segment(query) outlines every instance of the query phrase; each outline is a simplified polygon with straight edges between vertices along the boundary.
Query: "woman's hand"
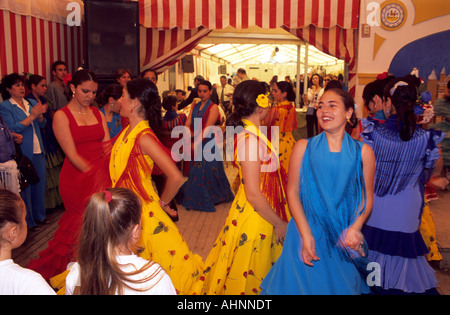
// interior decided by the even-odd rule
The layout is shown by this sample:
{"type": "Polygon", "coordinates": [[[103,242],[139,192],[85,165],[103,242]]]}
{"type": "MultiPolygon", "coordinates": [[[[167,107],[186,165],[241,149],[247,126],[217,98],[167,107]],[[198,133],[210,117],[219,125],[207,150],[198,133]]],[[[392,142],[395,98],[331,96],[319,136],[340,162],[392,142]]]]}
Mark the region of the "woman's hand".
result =
{"type": "Polygon", "coordinates": [[[46,113],[48,108],[47,104],[44,105],[40,102],[31,108],[30,115],[35,119],[40,119],[44,113],[46,113]]]}
{"type": "Polygon", "coordinates": [[[274,226],[274,232],[276,243],[279,244],[283,245],[286,234],[287,228],[287,224],[285,221],[281,221],[279,224],[274,226]]]}
{"type": "Polygon", "coordinates": [[[316,255],[315,240],[311,234],[310,236],[304,237],[302,236],[303,241],[302,256],[303,262],[307,265],[312,267],[313,266],[313,261],[317,261],[321,259],[316,255]]]}
{"type": "Polygon", "coordinates": [[[356,251],[363,257],[366,255],[362,247],[364,243],[364,237],[361,231],[352,227],[350,227],[346,232],[344,238],[344,246],[356,251]]]}
{"type": "Polygon", "coordinates": [[[23,141],[23,136],[20,134],[19,134],[12,132],[13,138],[14,138],[14,142],[17,144],[21,144],[23,141]]]}

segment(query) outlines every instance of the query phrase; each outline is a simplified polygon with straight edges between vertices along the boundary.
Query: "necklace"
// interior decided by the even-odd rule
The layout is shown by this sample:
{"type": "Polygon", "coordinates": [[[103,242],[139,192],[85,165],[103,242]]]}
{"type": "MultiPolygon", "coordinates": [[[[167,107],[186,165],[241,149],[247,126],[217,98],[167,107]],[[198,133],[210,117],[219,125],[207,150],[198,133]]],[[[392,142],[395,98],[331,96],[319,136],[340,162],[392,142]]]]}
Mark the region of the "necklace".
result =
{"type": "Polygon", "coordinates": [[[77,112],[82,115],[87,115],[87,112],[82,113],[84,112],[77,112]]]}

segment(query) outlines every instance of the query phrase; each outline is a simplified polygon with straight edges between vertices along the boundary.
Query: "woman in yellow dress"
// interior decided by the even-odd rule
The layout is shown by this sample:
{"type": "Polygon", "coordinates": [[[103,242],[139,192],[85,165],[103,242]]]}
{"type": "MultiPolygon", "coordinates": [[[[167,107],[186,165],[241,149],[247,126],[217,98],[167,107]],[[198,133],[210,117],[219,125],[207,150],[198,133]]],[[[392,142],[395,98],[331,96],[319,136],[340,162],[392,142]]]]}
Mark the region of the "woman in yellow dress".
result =
{"type": "MultiPolygon", "coordinates": [[[[288,170],[289,162],[291,153],[296,142],[293,136],[292,132],[296,130],[298,125],[294,103],[296,97],[291,83],[286,81],[280,81],[273,84],[272,93],[273,99],[276,104],[272,109],[266,121],[269,126],[279,126],[279,157],[281,165],[287,173],[288,170]]],[[[275,139],[272,134],[271,140],[275,139]]]]}
{"type": "Polygon", "coordinates": [[[144,79],[135,79],[128,82],[121,99],[121,116],[129,118],[130,124],[118,137],[112,150],[110,164],[110,173],[113,187],[120,187],[127,188],[140,195],[143,200],[142,231],[139,243],[144,249],[139,254],[142,258],[153,261],[161,265],[169,275],[178,294],[193,294],[200,293],[203,282],[199,280],[203,269],[203,261],[199,256],[192,253],[177,227],[170,218],[166,212],[170,212],[168,202],[173,199],[184,180],[182,175],[160,142],[156,134],[160,128],[161,107],[160,100],[156,86],[151,81],[144,79]],[[167,177],[164,190],[160,198],[152,186],[151,176],[155,163],[167,177]]]}
{"type": "Polygon", "coordinates": [[[272,145],[266,137],[258,131],[262,121],[269,111],[269,104],[267,95],[268,85],[264,83],[249,80],[241,83],[236,87],[233,97],[235,110],[227,120],[227,124],[238,130],[239,126],[245,128],[236,136],[235,161],[239,169],[241,183],[224,226],[206,260],[202,278],[205,282],[203,293],[208,295],[215,294],[228,294],[232,295],[249,294],[258,294],[260,290],[259,286],[273,264],[281,253],[288,220],[290,219],[283,182],[279,170],[278,154],[272,150],[272,145]]]}

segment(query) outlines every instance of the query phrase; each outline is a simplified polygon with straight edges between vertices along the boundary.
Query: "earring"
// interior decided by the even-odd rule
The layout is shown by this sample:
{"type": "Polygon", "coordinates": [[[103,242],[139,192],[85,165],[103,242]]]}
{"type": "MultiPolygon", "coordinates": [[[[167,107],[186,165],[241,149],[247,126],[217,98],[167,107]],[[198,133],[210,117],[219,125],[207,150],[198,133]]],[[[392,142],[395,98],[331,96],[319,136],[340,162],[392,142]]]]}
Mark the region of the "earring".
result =
{"type": "Polygon", "coordinates": [[[349,117],[348,119],[347,117],[347,123],[352,124],[349,117]]]}

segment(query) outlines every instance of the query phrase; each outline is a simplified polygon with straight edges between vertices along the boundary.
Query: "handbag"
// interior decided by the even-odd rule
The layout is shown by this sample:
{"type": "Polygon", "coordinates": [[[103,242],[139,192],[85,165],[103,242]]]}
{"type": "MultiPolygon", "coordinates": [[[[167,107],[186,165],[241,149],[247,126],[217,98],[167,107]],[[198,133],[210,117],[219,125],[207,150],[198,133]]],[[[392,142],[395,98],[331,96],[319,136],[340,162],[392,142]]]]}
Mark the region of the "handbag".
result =
{"type": "Polygon", "coordinates": [[[1,117],[0,118],[0,163],[4,163],[14,158],[14,157],[16,153],[14,142],[14,138],[13,136],[7,127],[4,123],[1,117]]]}
{"type": "Polygon", "coordinates": [[[30,159],[22,153],[20,145],[16,144],[16,160],[20,174],[20,180],[19,178],[20,185],[20,189],[23,190],[29,186],[38,183],[40,179],[30,159]]]}

